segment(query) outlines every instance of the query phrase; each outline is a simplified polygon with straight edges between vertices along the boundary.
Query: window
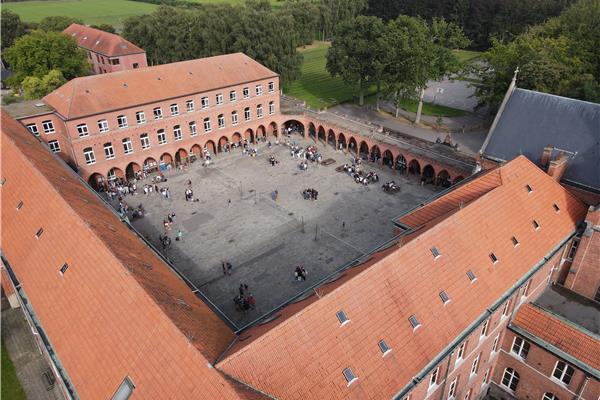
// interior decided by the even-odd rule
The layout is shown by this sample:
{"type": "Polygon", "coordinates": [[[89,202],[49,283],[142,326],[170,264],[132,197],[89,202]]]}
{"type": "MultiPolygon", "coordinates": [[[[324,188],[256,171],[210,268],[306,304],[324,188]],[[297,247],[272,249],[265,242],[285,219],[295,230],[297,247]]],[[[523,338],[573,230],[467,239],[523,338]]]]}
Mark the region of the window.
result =
{"type": "Polygon", "coordinates": [[[120,64],[120,60],[117,58],[113,59],[111,59],[110,62],[111,65],[118,65],[120,64]]]}
{"type": "Polygon", "coordinates": [[[246,99],[250,97],[249,90],[249,88],[248,87],[244,87],[243,90],[243,95],[244,99],[246,99]]]}
{"type": "Polygon", "coordinates": [[[229,98],[230,102],[235,102],[237,99],[237,95],[236,90],[235,92],[234,90],[229,92],[229,98]]]}
{"type": "Polygon", "coordinates": [[[16,210],[19,211],[20,211],[20,210],[23,206],[24,205],[23,201],[20,201],[17,205],[16,210]]]}
{"type": "Polygon", "coordinates": [[[458,377],[457,377],[450,383],[448,393],[447,399],[453,399],[456,393],[456,388],[458,380],[458,377]]]}
{"type": "Polygon", "coordinates": [[[166,134],[164,130],[162,129],[161,129],[157,131],[157,136],[159,145],[163,145],[166,144],[167,140],[166,139],[166,134]]]}
{"type": "Polygon", "coordinates": [[[44,230],[42,229],[44,228],[39,228],[35,235],[36,239],[39,239],[42,235],[44,230]]]}
{"type": "Polygon", "coordinates": [[[225,128],[225,119],[223,114],[219,114],[218,117],[218,125],[219,129],[221,129],[225,128]]]}
{"type": "Polygon", "coordinates": [[[258,86],[257,84],[255,88],[256,96],[258,96],[262,95],[262,85],[259,84],[258,86]]]}
{"type": "Polygon", "coordinates": [[[466,346],[466,342],[463,342],[459,347],[457,353],[456,363],[457,362],[463,359],[466,346]]]}
{"type": "Polygon", "coordinates": [[[391,349],[384,340],[380,340],[382,341],[379,341],[378,345],[380,349],[383,354],[384,355],[390,352],[391,350],[391,349]]]}
{"type": "Polygon", "coordinates": [[[343,370],[343,374],[347,382],[347,384],[348,386],[354,382],[357,378],[353,373],[350,368],[347,368],[343,370]]]}
{"type": "Polygon", "coordinates": [[[258,104],[256,110],[257,118],[262,118],[263,116],[263,108],[261,104],[258,104]]]}
{"type": "Polygon", "coordinates": [[[449,297],[445,291],[443,291],[439,293],[439,295],[441,299],[444,304],[448,303],[450,301],[449,297]]]}
{"type": "Polygon", "coordinates": [[[568,253],[567,258],[568,261],[572,261],[574,258],[576,254],[577,250],[580,240],[580,238],[575,238],[572,243],[568,253]]]}
{"type": "Polygon", "coordinates": [[[132,64],[133,68],[134,69],[140,68],[139,67],[139,63],[134,63],[132,64]]]}
{"type": "Polygon", "coordinates": [[[148,133],[144,133],[140,135],[140,140],[142,149],[146,149],[150,147],[150,144],[149,137],[148,133]]]}
{"type": "Polygon", "coordinates": [[[186,101],[186,106],[187,112],[193,112],[195,109],[194,101],[193,100],[190,100],[186,101]]]}
{"type": "Polygon", "coordinates": [[[145,115],[146,114],[142,111],[138,111],[137,113],[136,111],[136,120],[137,124],[142,124],[146,122],[145,115]]]}
{"type": "Polygon", "coordinates": [[[566,363],[561,361],[557,361],[553,373],[553,377],[557,379],[566,385],[569,385],[570,382],[574,373],[574,369],[566,363]]]}
{"type": "Polygon", "coordinates": [[[85,161],[87,165],[90,165],[95,163],[96,161],[94,153],[92,148],[90,147],[83,149],[85,161]]]}
{"type": "Polygon", "coordinates": [[[244,117],[245,121],[249,121],[251,118],[250,107],[249,109],[248,107],[244,109],[244,117]]]}
{"type": "Polygon", "coordinates": [[[471,283],[475,281],[476,281],[477,278],[476,277],[474,273],[470,270],[468,271],[466,272],[468,273],[466,273],[468,277],[471,282],[471,283]]]}
{"type": "Polygon", "coordinates": [[[211,125],[210,118],[206,117],[203,122],[204,124],[204,131],[206,132],[210,132],[212,130],[211,125]]]}
{"type": "Polygon", "coordinates": [[[84,137],[89,135],[87,124],[80,124],[76,127],[79,137],[84,137]]]}
{"type": "Polygon", "coordinates": [[[600,302],[600,285],[597,290],[595,295],[594,300],[600,302]]]}
{"type": "Polygon", "coordinates": [[[482,336],[482,337],[487,335],[488,326],[489,324],[489,320],[486,320],[483,325],[482,328],[480,336],[482,336]]]}
{"type": "Polygon", "coordinates": [[[123,115],[121,115],[117,117],[117,121],[119,129],[120,128],[126,128],[128,125],[127,121],[127,117],[123,115]]]}
{"type": "Polygon", "coordinates": [[[175,141],[182,140],[182,134],[181,130],[180,125],[177,125],[173,127],[174,139],[175,141]]]}
{"type": "Polygon", "coordinates": [[[171,104],[170,107],[170,111],[172,116],[176,116],[179,115],[179,109],[177,104],[171,104]]]}
{"type": "Polygon", "coordinates": [[[498,262],[498,258],[497,257],[494,253],[490,253],[489,256],[491,260],[494,264],[498,262]]]}
{"type": "Polygon", "coordinates": [[[338,311],[336,314],[336,316],[342,326],[349,322],[350,321],[344,311],[338,311]]]}
{"type": "Polygon", "coordinates": [[[159,107],[157,107],[153,109],[153,113],[155,121],[163,118],[162,109],[159,107]]]}
{"type": "Polygon", "coordinates": [[[509,314],[509,309],[511,302],[510,298],[509,300],[506,301],[503,308],[502,316],[508,316],[509,314]]]}
{"type": "Polygon", "coordinates": [[[409,318],[409,321],[413,329],[414,330],[418,328],[421,324],[420,323],[415,315],[411,315],[409,318]]]}
{"type": "Polygon", "coordinates": [[[234,125],[234,126],[238,124],[238,116],[237,111],[233,111],[231,114],[231,117],[232,125],[234,125]]]}
{"type": "Polygon", "coordinates": [[[135,388],[135,386],[129,378],[130,377],[126,377],[121,384],[115,393],[112,397],[111,400],[128,400],[131,395],[132,395],[133,391],[135,388]]]}
{"type": "Polygon", "coordinates": [[[511,368],[505,368],[501,384],[505,387],[514,392],[516,389],[519,382],[519,374],[511,368]]]}
{"type": "Polygon", "coordinates": [[[274,91],[274,81],[273,83],[272,81],[268,83],[268,89],[269,93],[275,92],[274,91]]]}
{"type": "Polygon", "coordinates": [[[519,243],[518,239],[514,236],[512,236],[511,240],[514,246],[516,247],[520,244],[519,243]]]}
{"type": "Polygon", "coordinates": [[[437,381],[439,372],[439,365],[432,373],[430,377],[429,385],[429,389],[437,385],[437,381]]]}
{"type": "Polygon", "coordinates": [[[470,400],[471,392],[472,394],[472,389],[469,389],[464,396],[463,400],[470,400]]]}
{"type": "Polygon", "coordinates": [[[44,131],[45,134],[50,134],[55,132],[55,129],[53,125],[53,122],[49,120],[45,121],[43,121],[42,124],[44,131]]]}
{"type": "Polygon", "coordinates": [[[59,273],[62,275],[60,276],[64,276],[64,275],[67,270],[69,266],[67,263],[64,263],[62,267],[60,268],[59,273]]]}
{"type": "Polygon", "coordinates": [[[513,343],[511,351],[515,354],[521,358],[525,360],[527,357],[530,348],[530,344],[527,341],[520,337],[515,337],[513,343]]]}
{"type": "Polygon", "coordinates": [[[209,101],[208,97],[202,97],[201,100],[201,104],[203,109],[205,109],[209,107],[209,101]]]}
{"type": "Polygon", "coordinates": [[[482,385],[483,385],[487,384],[490,372],[490,368],[488,368],[484,374],[483,380],[482,381],[482,385]]]}
{"type": "Polygon", "coordinates": [[[540,223],[539,225],[538,221],[534,220],[533,219],[532,224],[535,230],[538,230],[540,227],[540,223]]]}
{"type": "Polygon", "coordinates": [[[525,187],[528,193],[531,193],[533,191],[532,187],[528,184],[526,185],[525,186],[525,187]]]}
{"type": "Polygon", "coordinates": [[[35,124],[30,124],[26,125],[27,129],[36,136],[39,136],[39,131],[37,125],[37,124],[33,123],[35,124]]]}
{"type": "Polygon", "coordinates": [[[108,160],[115,158],[115,153],[113,148],[112,143],[108,142],[110,143],[105,143],[103,146],[105,154],[105,158],[108,160]]]}
{"type": "Polygon", "coordinates": [[[528,280],[523,288],[522,292],[522,296],[524,297],[528,295],[528,291],[530,286],[531,280],[532,279],[528,280]]]}
{"type": "Polygon", "coordinates": [[[123,149],[124,147],[124,153],[127,154],[133,153],[132,141],[131,140],[128,136],[127,138],[122,139],[123,149]]]}
{"type": "Polygon", "coordinates": [[[220,93],[216,95],[216,104],[219,105],[223,104],[223,95],[220,93]]]}
{"type": "Polygon", "coordinates": [[[109,128],[108,123],[106,119],[102,119],[97,122],[98,128],[99,128],[99,132],[102,133],[109,131],[109,128]]]}
{"type": "Polygon", "coordinates": [[[197,135],[197,127],[195,122],[193,121],[189,123],[190,135],[191,136],[193,137],[197,135]]]}
{"type": "Polygon", "coordinates": [[[552,393],[548,392],[547,392],[543,394],[542,400],[559,400],[557,396],[552,393]]]}
{"type": "Polygon", "coordinates": [[[553,209],[554,209],[556,213],[560,212],[560,210],[559,206],[555,203],[553,203],[553,209]]]}
{"type": "Polygon", "coordinates": [[[269,101],[269,115],[273,115],[275,112],[275,104],[272,100],[270,103],[269,101]]]}
{"type": "Polygon", "coordinates": [[[498,349],[498,346],[500,335],[499,333],[495,338],[492,347],[492,353],[496,353],[498,349]]]}
{"type": "Polygon", "coordinates": [[[478,365],[480,357],[480,354],[478,354],[473,361],[472,364],[470,372],[471,375],[476,375],[478,370],[478,365]]]}
{"type": "Polygon", "coordinates": [[[58,140],[51,140],[47,142],[50,149],[53,153],[57,153],[61,151],[60,146],[58,140]]]}
{"type": "Polygon", "coordinates": [[[430,250],[432,254],[434,257],[434,259],[437,259],[441,254],[437,248],[436,247],[432,247],[430,250]]]}

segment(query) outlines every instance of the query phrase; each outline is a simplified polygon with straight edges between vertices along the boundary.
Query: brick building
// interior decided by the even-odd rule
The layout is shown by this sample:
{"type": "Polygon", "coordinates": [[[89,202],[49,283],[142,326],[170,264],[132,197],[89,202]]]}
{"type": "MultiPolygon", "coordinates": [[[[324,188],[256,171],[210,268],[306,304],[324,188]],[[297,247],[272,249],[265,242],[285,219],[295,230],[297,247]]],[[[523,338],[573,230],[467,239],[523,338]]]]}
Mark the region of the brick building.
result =
{"type": "Polygon", "coordinates": [[[144,50],[135,45],[118,35],[83,25],[73,23],[63,31],[63,33],[74,38],[79,46],[86,51],[89,63],[94,74],[101,74],[127,70],[147,67],[146,54],[144,50]]]}

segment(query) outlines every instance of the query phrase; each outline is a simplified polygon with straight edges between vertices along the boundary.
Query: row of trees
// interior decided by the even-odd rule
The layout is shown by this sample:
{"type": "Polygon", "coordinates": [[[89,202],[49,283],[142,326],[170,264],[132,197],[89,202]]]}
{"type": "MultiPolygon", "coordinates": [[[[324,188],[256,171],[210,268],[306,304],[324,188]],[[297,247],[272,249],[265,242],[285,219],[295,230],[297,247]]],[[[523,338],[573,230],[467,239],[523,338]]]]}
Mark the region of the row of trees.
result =
{"type": "Polygon", "coordinates": [[[419,104],[416,122],[420,119],[424,89],[428,81],[442,78],[446,74],[458,71],[460,64],[450,49],[469,45],[469,41],[457,25],[437,18],[430,25],[418,17],[401,16],[386,23],[376,17],[360,16],[356,18],[340,23],[335,33],[332,44],[327,55],[327,70],[334,76],[341,76],[344,81],[358,88],[360,105],[363,104],[364,93],[371,87],[376,87],[378,99],[381,94],[390,96],[394,99],[397,111],[402,101],[419,97],[419,104]]]}
{"type": "Polygon", "coordinates": [[[492,48],[483,55],[485,66],[479,71],[483,79],[482,84],[478,85],[476,93],[481,105],[486,104],[495,110],[501,102],[516,68],[520,68],[518,83],[519,87],[540,91],[593,102],[600,102],[600,29],[598,23],[600,19],[600,2],[596,0],[580,0],[559,16],[531,29],[511,42],[505,44],[495,40],[492,48]]]}
{"type": "Polygon", "coordinates": [[[506,43],[525,31],[530,26],[544,22],[549,18],[557,16],[575,0],[369,0],[366,13],[387,20],[395,19],[399,15],[419,16],[427,20],[435,18],[443,18],[456,24],[462,28],[467,37],[471,38],[473,47],[479,49],[487,49],[491,44],[493,39],[506,43]]]}

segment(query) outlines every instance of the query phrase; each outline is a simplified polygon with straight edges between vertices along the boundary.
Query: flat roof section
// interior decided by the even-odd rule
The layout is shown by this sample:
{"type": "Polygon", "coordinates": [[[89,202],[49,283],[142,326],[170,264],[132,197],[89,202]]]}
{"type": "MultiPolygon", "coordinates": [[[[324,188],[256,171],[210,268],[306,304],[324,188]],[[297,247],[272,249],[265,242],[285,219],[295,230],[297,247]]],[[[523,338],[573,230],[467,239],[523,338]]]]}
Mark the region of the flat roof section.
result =
{"type": "Polygon", "coordinates": [[[16,119],[51,113],[55,110],[41,99],[34,100],[24,101],[2,106],[2,110],[6,112],[11,116],[16,119]]]}

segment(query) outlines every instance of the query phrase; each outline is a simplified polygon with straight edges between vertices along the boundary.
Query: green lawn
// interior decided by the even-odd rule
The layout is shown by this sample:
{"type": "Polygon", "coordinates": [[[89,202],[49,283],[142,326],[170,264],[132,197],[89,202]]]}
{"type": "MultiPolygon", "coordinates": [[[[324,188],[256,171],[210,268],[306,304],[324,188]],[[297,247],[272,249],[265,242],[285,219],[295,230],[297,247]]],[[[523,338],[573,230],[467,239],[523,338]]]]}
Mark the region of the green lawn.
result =
{"type": "Polygon", "coordinates": [[[1,375],[0,394],[0,398],[4,399],[19,400],[26,400],[25,394],[17,377],[14,367],[3,342],[2,341],[1,350],[1,375]]]}
{"type": "Polygon", "coordinates": [[[461,63],[462,65],[468,64],[476,60],[481,56],[481,52],[465,50],[454,50],[453,52],[457,57],[461,63]]]}

